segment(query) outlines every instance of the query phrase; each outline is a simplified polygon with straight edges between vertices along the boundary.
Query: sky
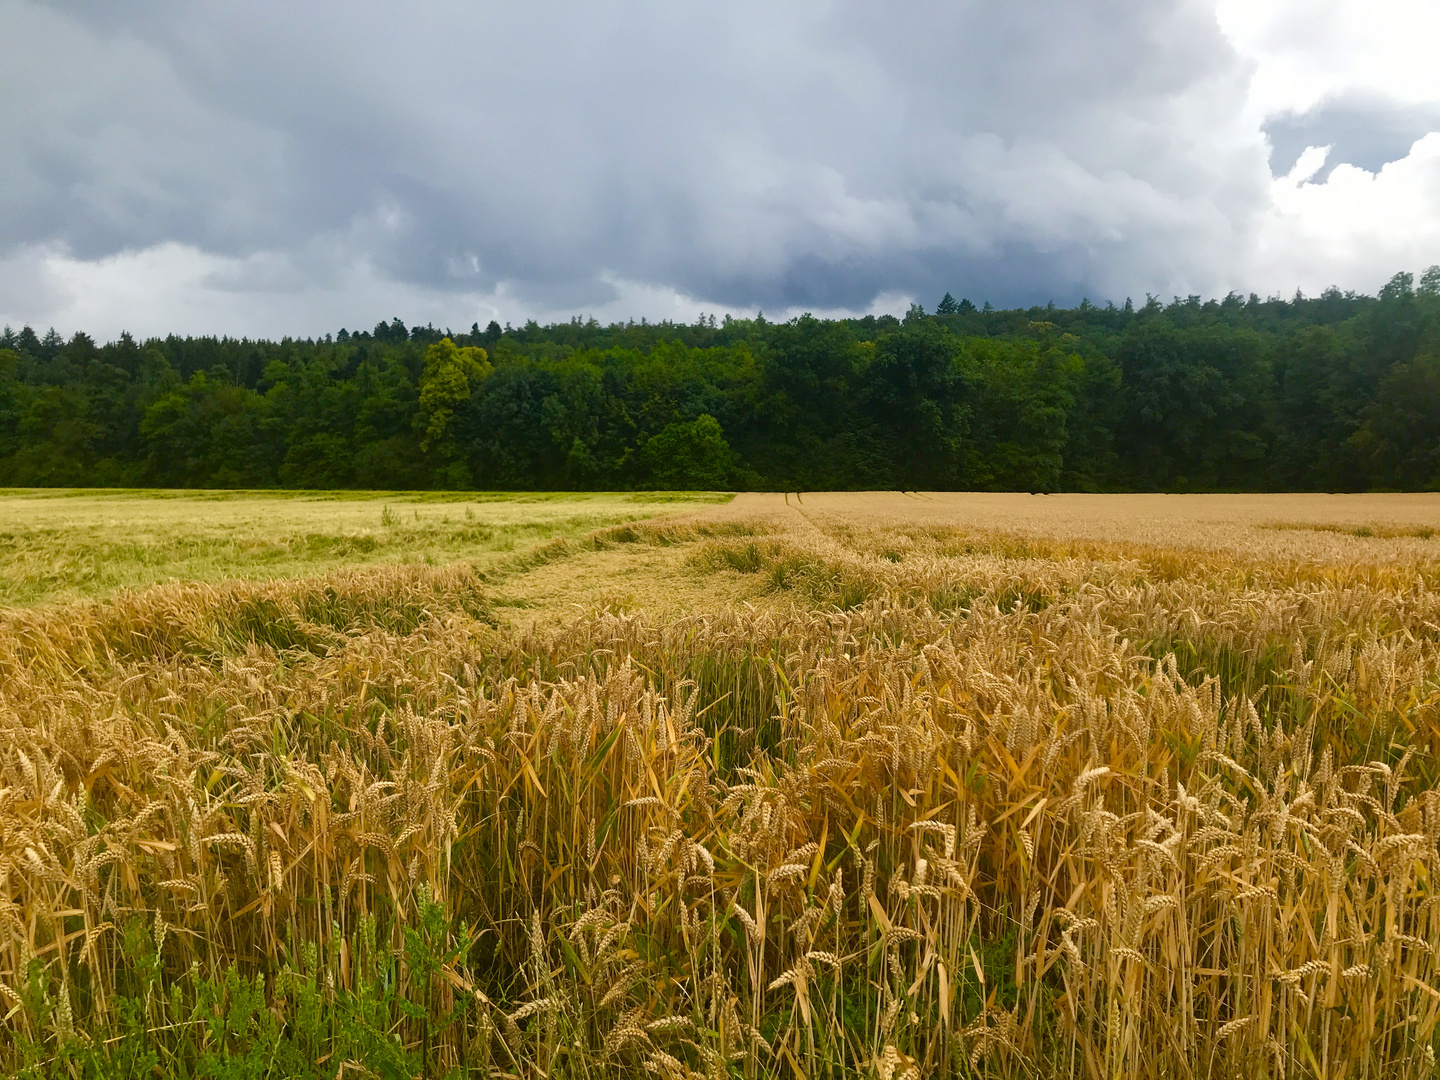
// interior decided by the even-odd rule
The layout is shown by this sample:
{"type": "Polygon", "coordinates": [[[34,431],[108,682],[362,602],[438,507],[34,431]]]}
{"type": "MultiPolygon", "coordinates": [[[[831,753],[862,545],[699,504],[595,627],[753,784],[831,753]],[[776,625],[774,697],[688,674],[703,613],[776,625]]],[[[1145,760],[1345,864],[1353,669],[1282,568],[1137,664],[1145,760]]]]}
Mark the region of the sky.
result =
{"type": "Polygon", "coordinates": [[[1440,5],[1430,0],[911,0],[904,4],[654,0],[520,2],[56,2],[0,0],[0,323],[92,333],[312,336],[398,318],[443,327],[584,317],[692,321],[699,314],[903,312],[913,301],[932,309],[944,293],[1002,306],[1238,293],[1314,295],[1330,285],[1372,294],[1394,273],[1440,262],[1440,5]]]}

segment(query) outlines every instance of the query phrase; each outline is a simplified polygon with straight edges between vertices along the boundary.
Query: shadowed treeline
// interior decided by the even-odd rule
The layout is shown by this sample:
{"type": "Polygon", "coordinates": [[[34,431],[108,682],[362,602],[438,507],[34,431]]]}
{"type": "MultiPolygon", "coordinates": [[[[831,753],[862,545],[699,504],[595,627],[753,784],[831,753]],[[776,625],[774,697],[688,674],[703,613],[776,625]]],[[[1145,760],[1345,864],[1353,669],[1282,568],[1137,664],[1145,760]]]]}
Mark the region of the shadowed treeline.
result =
{"type": "Polygon", "coordinates": [[[0,337],[0,484],[205,487],[595,489],[1368,490],[1440,487],[1440,266],[1422,275],[1398,274],[1374,298],[1330,290],[1318,298],[1149,301],[1144,305],[996,311],[946,297],[936,312],[833,321],[700,318],[694,325],[570,323],[454,334],[392,322],[364,332],[278,342],[180,337],[109,343],[8,329],[0,337]]]}

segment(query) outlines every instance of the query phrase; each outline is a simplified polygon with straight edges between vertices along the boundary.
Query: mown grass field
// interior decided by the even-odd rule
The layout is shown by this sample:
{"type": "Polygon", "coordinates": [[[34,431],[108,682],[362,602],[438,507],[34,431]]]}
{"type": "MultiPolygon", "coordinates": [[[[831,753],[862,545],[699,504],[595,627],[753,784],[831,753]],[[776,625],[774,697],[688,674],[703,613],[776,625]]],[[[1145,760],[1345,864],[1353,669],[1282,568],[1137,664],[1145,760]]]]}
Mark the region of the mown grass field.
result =
{"type": "Polygon", "coordinates": [[[478,565],[543,541],[580,536],[597,528],[727,499],[724,495],[681,493],[570,494],[172,491],[0,489],[0,606],[27,606],[54,600],[102,596],[168,581],[213,581],[228,577],[273,578],[320,573],[340,567],[399,563],[448,564],[463,559],[478,565]]]}
{"type": "MultiPolygon", "coordinates": [[[[148,577],[14,594],[0,624],[0,1069],[26,1076],[930,1077],[1433,1077],[1440,1012],[1440,499],[1433,496],[1000,496],[919,494],[742,496],[722,505],[607,507],[618,519],[516,535],[511,550],[438,537],[432,555],[354,565],[335,553],[275,577],[235,548],[209,557],[204,580],[115,590],[148,577]]],[[[67,525],[75,549],[133,531],[118,515],[113,526],[67,525]]],[[[464,510],[391,498],[357,504],[443,518],[464,510]]]]}

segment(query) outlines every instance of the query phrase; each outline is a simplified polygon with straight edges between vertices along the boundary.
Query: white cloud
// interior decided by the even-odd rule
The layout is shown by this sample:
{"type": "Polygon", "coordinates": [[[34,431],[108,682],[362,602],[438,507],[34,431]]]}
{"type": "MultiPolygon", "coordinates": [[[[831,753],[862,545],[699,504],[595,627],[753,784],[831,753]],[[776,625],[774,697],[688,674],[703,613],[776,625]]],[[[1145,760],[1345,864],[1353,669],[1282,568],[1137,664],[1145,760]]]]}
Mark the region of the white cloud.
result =
{"type": "Polygon", "coordinates": [[[242,336],[310,336],[344,326],[369,329],[378,319],[400,314],[412,323],[452,317],[459,311],[483,323],[502,313],[504,295],[450,295],[392,280],[361,261],[343,266],[327,263],[324,281],[313,281],[288,256],[267,251],[243,258],[207,253],[194,245],[169,242],[95,259],[80,259],[53,245],[21,248],[0,263],[0,322],[58,327],[64,334],[82,329],[104,340],[127,330],[141,337],[170,333],[242,336]],[[4,302],[12,297],[11,284],[29,282],[14,310],[4,302]]]}
{"type": "MultiPolygon", "coordinates": [[[[323,280],[313,277],[287,256],[268,252],[242,258],[214,255],[187,244],[167,243],[95,259],[78,259],[56,245],[24,247],[0,260],[0,303],[0,325],[55,327],[67,336],[80,329],[102,340],[112,340],[127,331],[141,338],[171,333],[224,336],[310,337],[340,328],[369,329],[379,320],[399,316],[411,325],[428,323],[463,333],[475,321],[483,327],[491,320],[518,325],[533,317],[543,322],[567,320],[577,313],[571,309],[538,310],[504,285],[486,292],[442,292],[388,278],[361,259],[340,267],[334,260],[325,260],[323,280]]],[[[609,324],[637,317],[691,323],[700,315],[751,317],[756,312],[719,306],[671,288],[627,280],[607,270],[598,277],[611,294],[605,302],[585,308],[581,314],[609,324]]],[[[864,308],[867,313],[904,314],[913,297],[885,292],[864,308]]],[[[783,321],[806,310],[796,307],[768,311],[767,317],[783,321]]],[[[819,310],[817,316],[840,316],[854,313],[852,309],[819,310]]]]}
{"type": "Polygon", "coordinates": [[[1308,182],[1323,162],[1324,151],[1308,150],[1290,174],[1273,181],[1273,208],[1259,237],[1256,264],[1259,278],[1301,288],[1312,296],[1331,284],[1373,291],[1398,270],[1415,270],[1440,261],[1440,133],[1420,139],[1405,158],[1386,164],[1377,174],[1349,165],[1337,166],[1323,185],[1308,182]]]}
{"type": "Polygon", "coordinates": [[[1440,7],[1431,0],[1321,0],[1219,0],[1217,11],[1223,31],[1255,68],[1245,110],[1246,121],[1260,125],[1278,118],[1296,130],[1310,132],[1315,141],[1291,168],[1288,159],[1275,162],[1289,173],[1272,179],[1268,209],[1257,221],[1253,252],[1232,275],[1238,288],[1287,294],[1296,287],[1312,294],[1330,285],[1372,293],[1397,270],[1416,270],[1440,261],[1440,135],[1424,133],[1440,129],[1440,67],[1434,63],[1435,42],[1440,41],[1440,7]],[[1328,149],[1333,170],[1322,174],[1328,149]],[[1368,170],[1354,163],[1372,157],[1368,170]],[[1344,150],[1361,155],[1357,159],[1340,156],[1344,150]]]}
{"type": "Polygon", "coordinates": [[[1217,0],[1219,24],[1239,51],[1257,65],[1249,96],[1249,113],[1258,120],[1287,111],[1303,111],[1346,91],[1364,91],[1402,103],[1440,102],[1440,65],[1435,64],[1435,48],[1440,39],[1440,7],[1431,0],[1217,0]]]}

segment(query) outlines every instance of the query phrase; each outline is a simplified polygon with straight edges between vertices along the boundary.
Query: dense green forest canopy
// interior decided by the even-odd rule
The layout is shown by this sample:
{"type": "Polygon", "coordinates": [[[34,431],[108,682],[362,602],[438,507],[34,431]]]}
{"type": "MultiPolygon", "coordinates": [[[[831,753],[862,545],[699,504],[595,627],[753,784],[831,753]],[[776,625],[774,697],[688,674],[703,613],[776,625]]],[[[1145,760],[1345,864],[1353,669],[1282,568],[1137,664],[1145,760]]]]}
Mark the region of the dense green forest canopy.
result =
{"type": "Polygon", "coordinates": [[[313,340],[254,341],[212,337],[114,341],[6,328],[0,339],[0,485],[362,488],[613,489],[636,488],[1128,490],[1440,489],[1440,266],[1421,276],[1397,274],[1373,297],[1330,289],[1317,298],[1187,298],[1161,303],[995,310],[945,296],[934,312],[840,320],[699,319],[692,325],[581,321],[454,332],[393,322],[313,340]]]}

